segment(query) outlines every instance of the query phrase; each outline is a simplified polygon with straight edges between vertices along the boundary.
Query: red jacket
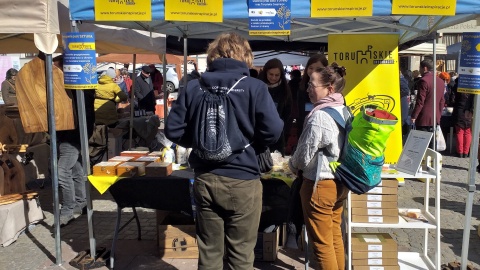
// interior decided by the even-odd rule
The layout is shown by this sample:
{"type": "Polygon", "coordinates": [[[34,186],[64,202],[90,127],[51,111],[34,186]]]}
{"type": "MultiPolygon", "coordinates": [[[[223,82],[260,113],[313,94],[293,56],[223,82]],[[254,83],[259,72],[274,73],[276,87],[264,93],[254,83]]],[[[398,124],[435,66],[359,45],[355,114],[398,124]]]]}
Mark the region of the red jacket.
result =
{"type": "Polygon", "coordinates": [[[411,116],[412,119],[415,119],[415,126],[434,126],[433,111],[434,104],[436,104],[436,124],[440,124],[440,120],[442,111],[445,103],[444,94],[444,81],[438,77],[435,76],[436,82],[436,101],[434,101],[433,82],[433,76],[434,76],[432,72],[428,72],[418,81],[417,86],[418,91],[417,96],[416,104],[411,116]]]}

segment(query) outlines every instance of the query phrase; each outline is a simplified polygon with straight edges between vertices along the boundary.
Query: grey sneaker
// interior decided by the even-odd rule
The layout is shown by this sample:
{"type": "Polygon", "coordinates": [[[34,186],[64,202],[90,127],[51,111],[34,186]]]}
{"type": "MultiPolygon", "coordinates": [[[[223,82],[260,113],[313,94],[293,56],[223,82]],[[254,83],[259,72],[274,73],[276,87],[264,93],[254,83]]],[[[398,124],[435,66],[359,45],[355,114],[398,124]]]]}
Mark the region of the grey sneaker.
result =
{"type": "MultiPolygon", "coordinates": [[[[63,227],[70,223],[71,221],[75,219],[74,215],[72,214],[68,215],[60,215],[59,219],[60,227],[63,227]]],[[[54,225],[55,227],[55,224],[54,225]]]]}
{"type": "Polygon", "coordinates": [[[73,210],[73,214],[75,218],[79,218],[78,217],[87,213],[87,208],[88,207],[84,206],[77,205],[73,210]]]}

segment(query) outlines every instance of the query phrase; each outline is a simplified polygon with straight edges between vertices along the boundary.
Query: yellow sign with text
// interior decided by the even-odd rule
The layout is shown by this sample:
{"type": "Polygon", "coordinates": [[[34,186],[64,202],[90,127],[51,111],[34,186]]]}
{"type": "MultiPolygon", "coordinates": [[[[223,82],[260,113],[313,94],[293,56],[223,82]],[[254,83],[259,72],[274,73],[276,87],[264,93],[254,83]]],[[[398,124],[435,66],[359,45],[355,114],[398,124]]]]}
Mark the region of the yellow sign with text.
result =
{"type": "Polygon", "coordinates": [[[329,48],[328,55],[328,59],[330,63],[335,62],[347,69],[346,82],[346,86],[343,92],[347,104],[351,109],[354,114],[359,113],[362,105],[375,105],[394,114],[399,120],[387,143],[385,155],[385,164],[396,164],[402,150],[401,110],[400,99],[399,71],[398,54],[398,46],[399,38],[398,34],[329,34],[328,39],[329,48]]]}
{"type": "Polygon", "coordinates": [[[405,15],[429,15],[450,16],[454,16],[456,11],[456,0],[441,0],[429,1],[407,0],[392,0],[392,14],[405,15]]]}
{"type": "Polygon", "coordinates": [[[373,16],[373,0],[344,0],[340,1],[336,0],[325,0],[321,1],[311,1],[311,17],[344,17],[373,16]]]}
{"type": "Polygon", "coordinates": [[[152,21],[151,0],[94,0],[95,21],[152,21]]]}
{"type": "Polygon", "coordinates": [[[181,21],[204,22],[223,22],[223,0],[165,0],[165,20],[170,21],[181,21]]]}

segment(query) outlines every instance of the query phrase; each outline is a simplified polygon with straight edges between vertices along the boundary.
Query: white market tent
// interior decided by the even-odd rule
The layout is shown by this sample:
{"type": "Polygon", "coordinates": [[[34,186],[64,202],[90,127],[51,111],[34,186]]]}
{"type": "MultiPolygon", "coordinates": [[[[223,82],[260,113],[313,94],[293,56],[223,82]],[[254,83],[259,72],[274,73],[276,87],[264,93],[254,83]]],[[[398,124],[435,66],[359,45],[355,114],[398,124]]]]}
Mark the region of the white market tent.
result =
{"type": "MultiPolygon", "coordinates": [[[[283,41],[287,43],[293,41],[327,43],[329,33],[388,32],[394,32],[399,34],[399,44],[403,44],[421,37],[429,36],[433,41],[437,30],[445,28],[477,18],[480,13],[480,0],[456,0],[456,16],[399,16],[391,14],[392,6],[392,0],[373,0],[373,17],[317,18],[310,18],[310,0],[299,0],[291,1],[291,12],[292,16],[291,35],[287,36],[248,36],[248,1],[223,0],[223,23],[199,23],[164,21],[165,0],[152,0],[152,21],[146,22],[136,22],[132,21],[120,22],[101,22],[106,24],[161,33],[184,38],[184,54],[186,58],[187,39],[214,39],[220,32],[231,31],[236,32],[250,40],[283,41]]],[[[71,1],[71,20],[94,21],[94,0],[71,1]]],[[[466,214],[466,225],[464,231],[464,241],[462,249],[462,269],[466,269],[466,262],[468,251],[468,239],[472,200],[468,199],[466,214]]],[[[468,193],[473,195],[474,189],[470,188],[468,193]]],[[[437,49],[433,44],[433,52],[437,49]]],[[[435,60],[436,53],[433,53],[435,60]]]]}
{"type": "MultiPolygon", "coordinates": [[[[36,53],[40,51],[46,53],[47,105],[50,112],[54,110],[53,101],[52,54],[56,52],[62,52],[61,37],[60,33],[72,32],[68,0],[16,0],[14,4],[7,1],[0,1],[0,15],[2,22],[0,29],[0,53],[36,53]]],[[[78,30],[86,32],[95,32],[96,40],[96,48],[98,53],[141,53],[160,54],[165,52],[165,35],[138,30],[86,23],[78,25],[78,30]]],[[[53,199],[54,203],[56,256],[56,264],[62,264],[60,239],[60,232],[58,218],[58,183],[56,133],[51,131],[51,147],[50,154],[51,158],[53,199]]],[[[95,249],[95,240],[93,234],[91,200],[87,198],[90,204],[88,216],[90,243],[91,250],[95,249]]],[[[83,162],[87,165],[88,149],[86,143],[82,143],[83,162]]],[[[50,130],[55,130],[55,117],[49,113],[48,117],[50,130]]],[[[79,113],[80,129],[85,129],[84,111],[79,113]]],[[[83,104],[83,94],[76,97],[82,96],[79,100],[83,104]]],[[[92,256],[96,255],[93,251],[92,256]]]]}
{"type": "Polygon", "coordinates": [[[258,67],[263,67],[267,61],[274,58],[278,58],[282,63],[284,65],[301,65],[305,66],[310,56],[296,52],[278,51],[258,51],[254,53],[254,59],[253,66],[258,67]]]}
{"type": "MultiPolygon", "coordinates": [[[[404,50],[399,51],[399,55],[432,55],[434,52],[433,44],[431,43],[427,43],[427,42],[409,48],[404,50]]],[[[438,55],[442,55],[447,54],[447,48],[445,44],[436,44],[435,49],[435,53],[438,55]]]]}

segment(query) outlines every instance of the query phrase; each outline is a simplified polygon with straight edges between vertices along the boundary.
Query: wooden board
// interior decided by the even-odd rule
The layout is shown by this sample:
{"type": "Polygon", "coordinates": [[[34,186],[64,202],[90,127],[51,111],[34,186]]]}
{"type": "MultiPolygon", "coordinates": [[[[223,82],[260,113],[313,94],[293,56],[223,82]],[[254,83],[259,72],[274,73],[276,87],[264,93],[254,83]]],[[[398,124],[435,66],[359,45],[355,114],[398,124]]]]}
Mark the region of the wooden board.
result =
{"type": "MultiPolygon", "coordinates": [[[[20,117],[26,133],[39,132],[48,132],[47,107],[47,94],[45,72],[45,62],[37,57],[26,64],[21,68],[17,76],[16,83],[16,88],[20,117]]],[[[67,93],[64,88],[63,72],[55,66],[52,67],[53,81],[54,103],[54,110],[56,125],[56,130],[70,130],[75,128],[73,113],[72,99],[67,93]]]]}

